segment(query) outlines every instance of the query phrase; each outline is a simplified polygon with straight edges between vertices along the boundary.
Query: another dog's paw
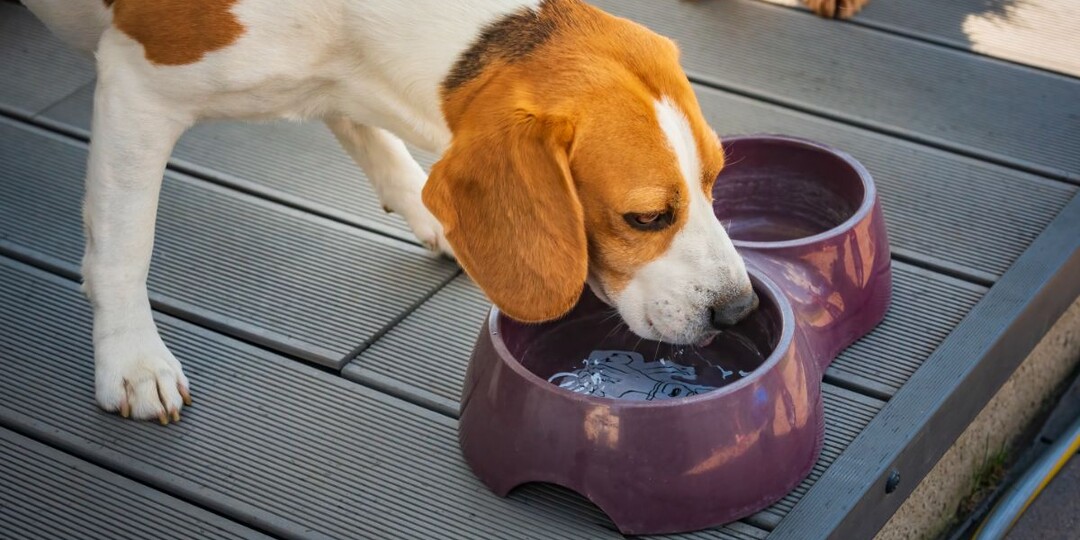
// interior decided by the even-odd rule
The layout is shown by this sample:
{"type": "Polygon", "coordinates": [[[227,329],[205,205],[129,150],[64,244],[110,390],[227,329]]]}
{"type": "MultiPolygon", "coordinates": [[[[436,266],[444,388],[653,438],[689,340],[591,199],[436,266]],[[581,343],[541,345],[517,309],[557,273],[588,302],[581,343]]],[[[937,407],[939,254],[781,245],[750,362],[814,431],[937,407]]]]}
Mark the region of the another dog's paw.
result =
{"type": "Polygon", "coordinates": [[[833,18],[846,19],[851,17],[861,10],[870,0],[804,0],[808,7],[815,13],[820,16],[828,18],[833,18]]]}
{"type": "Polygon", "coordinates": [[[118,412],[122,417],[144,420],[157,420],[163,425],[180,420],[180,411],[183,406],[191,404],[189,383],[182,371],[180,364],[166,347],[152,324],[148,327],[107,333],[95,339],[95,366],[96,400],[101,408],[110,412],[118,412]]]}

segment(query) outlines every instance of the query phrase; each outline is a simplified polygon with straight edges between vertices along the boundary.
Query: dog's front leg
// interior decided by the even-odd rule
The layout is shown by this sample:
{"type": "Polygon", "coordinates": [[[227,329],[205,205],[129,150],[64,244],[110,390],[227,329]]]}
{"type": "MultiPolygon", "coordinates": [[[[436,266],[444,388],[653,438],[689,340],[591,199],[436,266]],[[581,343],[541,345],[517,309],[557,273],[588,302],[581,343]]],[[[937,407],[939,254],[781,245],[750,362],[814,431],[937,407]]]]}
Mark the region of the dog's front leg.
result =
{"type": "Polygon", "coordinates": [[[354,123],[344,117],[326,121],[328,125],[346,151],[368,176],[386,211],[397,213],[403,217],[419,240],[429,249],[453,257],[452,250],[444,235],[442,226],[422,202],[421,194],[427,175],[411,155],[403,142],[398,138],[384,130],[354,123]]]}
{"type": "Polygon", "coordinates": [[[181,407],[190,402],[189,385],[180,365],[161,340],[152,317],[146,285],[154,238],[154,229],[159,193],[166,162],[177,139],[192,121],[143,88],[131,71],[99,69],[99,81],[96,87],[84,210],[85,248],[83,263],[84,289],[93,307],[93,340],[95,360],[96,401],[106,411],[119,411],[124,417],[178,421],[181,407]]]}

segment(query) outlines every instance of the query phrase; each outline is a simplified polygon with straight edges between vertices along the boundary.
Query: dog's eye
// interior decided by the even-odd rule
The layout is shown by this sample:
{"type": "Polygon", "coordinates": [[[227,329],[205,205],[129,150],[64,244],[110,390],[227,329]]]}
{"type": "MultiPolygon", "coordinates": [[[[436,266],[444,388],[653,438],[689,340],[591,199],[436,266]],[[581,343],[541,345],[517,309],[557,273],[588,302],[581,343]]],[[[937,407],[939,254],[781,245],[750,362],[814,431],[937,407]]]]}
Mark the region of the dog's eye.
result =
{"type": "Polygon", "coordinates": [[[624,215],[624,218],[630,226],[636,229],[649,231],[660,230],[671,224],[673,215],[670,210],[665,212],[629,213],[624,215]]]}
{"type": "Polygon", "coordinates": [[[638,214],[634,216],[634,220],[639,224],[644,225],[648,225],[656,221],[660,216],[659,211],[654,213],[642,214],[638,214]]]}

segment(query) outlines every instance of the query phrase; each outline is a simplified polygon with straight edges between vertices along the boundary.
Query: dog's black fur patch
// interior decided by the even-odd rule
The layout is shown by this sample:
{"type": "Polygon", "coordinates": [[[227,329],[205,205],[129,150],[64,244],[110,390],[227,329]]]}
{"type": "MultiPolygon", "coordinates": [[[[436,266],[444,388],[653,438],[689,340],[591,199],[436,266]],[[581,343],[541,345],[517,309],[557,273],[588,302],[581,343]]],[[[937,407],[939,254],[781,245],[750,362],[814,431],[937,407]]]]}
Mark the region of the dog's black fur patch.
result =
{"type": "Polygon", "coordinates": [[[551,38],[557,27],[556,20],[547,12],[557,0],[544,0],[537,10],[525,9],[517,13],[506,16],[488,25],[473,44],[467,49],[455,63],[442,85],[443,94],[449,93],[477,77],[485,67],[495,60],[510,62],[522,59],[551,38]]]}

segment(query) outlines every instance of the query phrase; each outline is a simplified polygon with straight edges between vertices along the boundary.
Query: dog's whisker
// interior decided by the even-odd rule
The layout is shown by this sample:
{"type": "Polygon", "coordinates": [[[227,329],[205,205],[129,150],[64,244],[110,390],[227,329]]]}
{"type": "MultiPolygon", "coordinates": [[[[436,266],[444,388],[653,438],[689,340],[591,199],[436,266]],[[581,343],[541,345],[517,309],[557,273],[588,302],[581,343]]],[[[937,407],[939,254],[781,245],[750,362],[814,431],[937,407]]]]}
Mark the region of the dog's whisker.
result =
{"type": "Polygon", "coordinates": [[[615,326],[610,330],[607,333],[600,341],[602,342],[614,336],[618,332],[626,327],[622,324],[615,326]]]}
{"type": "Polygon", "coordinates": [[[605,323],[619,316],[619,312],[615,309],[612,309],[600,322],[605,323]]]}

